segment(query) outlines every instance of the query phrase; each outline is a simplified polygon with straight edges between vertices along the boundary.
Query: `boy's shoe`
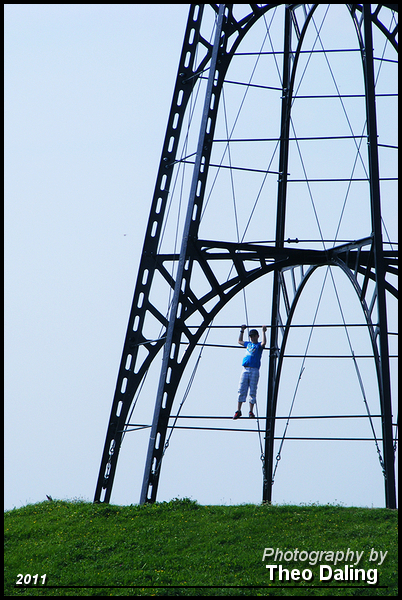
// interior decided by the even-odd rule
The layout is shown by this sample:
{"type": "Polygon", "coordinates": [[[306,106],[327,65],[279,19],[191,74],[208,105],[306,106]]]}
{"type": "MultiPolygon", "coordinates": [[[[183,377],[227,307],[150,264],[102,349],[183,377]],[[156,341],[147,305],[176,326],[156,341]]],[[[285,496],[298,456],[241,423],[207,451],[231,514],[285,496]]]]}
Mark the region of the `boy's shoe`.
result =
{"type": "Polygon", "coordinates": [[[240,418],[242,415],[241,411],[239,410],[238,409],[235,413],[233,418],[234,420],[240,418]]]}
{"type": "Polygon", "coordinates": [[[253,412],[251,411],[249,411],[249,418],[255,418],[255,416],[253,412]]]}

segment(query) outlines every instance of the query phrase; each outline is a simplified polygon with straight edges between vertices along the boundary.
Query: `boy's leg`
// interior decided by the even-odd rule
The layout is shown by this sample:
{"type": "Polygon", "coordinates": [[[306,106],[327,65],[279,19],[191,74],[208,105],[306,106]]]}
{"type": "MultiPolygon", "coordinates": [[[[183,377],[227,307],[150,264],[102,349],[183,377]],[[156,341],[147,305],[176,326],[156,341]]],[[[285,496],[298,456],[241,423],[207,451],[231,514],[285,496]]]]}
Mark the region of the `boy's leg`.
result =
{"type": "Polygon", "coordinates": [[[241,404],[245,402],[247,397],[248,387],[249,389],[249,369],[244,368],[240,378],[238,392],[238,403],[239,411],[241,408],[241,404]]]}
{"type": "Polygon", "coordinates": [[[254,405],[256,402],[257,389],[259,378],[259,369],[255,368],[251,369],[250,370],[249,385],[250,389],[249,393],[250,401],[250,411],[251,409],[251,405],[254,405]]]}
{"type": "Polygon", "coordinates": [[[242,413],[241,412],[242,404],[246,401],[249,384],[249,369],[243,367],[243,371],[241,375],[239,383],[238,396],[238,407],[234,417],[236,419],[240,417],[242,413]]]}

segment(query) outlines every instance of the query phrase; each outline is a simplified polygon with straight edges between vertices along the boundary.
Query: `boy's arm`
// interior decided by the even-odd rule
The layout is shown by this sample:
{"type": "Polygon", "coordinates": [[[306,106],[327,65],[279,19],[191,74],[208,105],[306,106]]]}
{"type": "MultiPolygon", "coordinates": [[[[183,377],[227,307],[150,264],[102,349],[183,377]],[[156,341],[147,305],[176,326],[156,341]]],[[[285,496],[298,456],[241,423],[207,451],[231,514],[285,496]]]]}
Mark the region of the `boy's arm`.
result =
{"type": "Polygon", "coordinates": [[[262,332],[263,332],[262,336],[262,340],[261,347],[264,348],[265,348],[267,342],[266,337],[267,326],[262,326],[262,332]]]}
{"type": "Polygon", "coordinates": [[[239,344],[243,347],[244,347],[244,343],[243,338],[244,330],[246,329],[246,325],[241,325],[238,341],[239,344]]]}

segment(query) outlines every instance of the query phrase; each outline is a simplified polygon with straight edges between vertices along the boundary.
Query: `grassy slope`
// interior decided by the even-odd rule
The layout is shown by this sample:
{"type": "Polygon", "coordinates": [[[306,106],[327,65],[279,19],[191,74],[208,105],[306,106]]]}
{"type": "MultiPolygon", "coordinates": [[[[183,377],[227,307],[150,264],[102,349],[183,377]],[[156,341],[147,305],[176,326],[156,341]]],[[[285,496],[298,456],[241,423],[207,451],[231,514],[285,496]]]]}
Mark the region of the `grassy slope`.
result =
{"type": "MultiPolygon", "coordinates": [[[[47,502],[5,512],[5,595],[278,595],[397,595],[397,512],[384,509],[350,508],[335,506],[270,506],[266,505],[216,506],[200,506],[195,502],[186,499],[144,506],[95,505],[81,502],[47,502]],[[308,569],[314,574],[311,582],[269,582],[269,571],[262,560],[265,547],[312,552],[316,550],[335,551],[342,550],[365,551],[359,567],[366,570],[377,567],[381,589],[360,581],[361,588],[316,588],[330,583],[319,581],[319,563],[312,567],[306,562],[282,562],[282,567],[308,569]],[[46,573],[48,586],[149,586],[145,588],[117,589],[87,588],[83,589],[50,588],[46,591],[40,583],[35,587],[15,589],[14,584],[19,573],[39,576],[46,573]],[[368,560],[372,547],[377,551],[389,551],[380,567],[368,560]],[[271,586],[261,589],[242,587],[204,588],[164,587],[162,586],[271,586]]],[[[331,585],[356,585],[356,582],[332,581],[331,585]]],[[[342,562],[333,568],[344,568],[346,563],[342,562]]]]}

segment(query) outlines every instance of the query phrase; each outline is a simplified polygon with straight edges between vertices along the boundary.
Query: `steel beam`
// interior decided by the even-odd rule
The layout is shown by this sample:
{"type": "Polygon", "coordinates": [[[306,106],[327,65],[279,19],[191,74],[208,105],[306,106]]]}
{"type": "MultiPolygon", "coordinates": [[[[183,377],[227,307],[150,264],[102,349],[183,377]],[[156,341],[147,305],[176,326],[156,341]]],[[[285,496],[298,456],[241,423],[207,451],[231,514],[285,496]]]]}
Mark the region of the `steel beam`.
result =
{"type": "Polygon", "coordinates": [[[380,398],[382,417],[383,447],[385,476],[385,487],[386,507],[396,509],[396,496],[393,439],[392,430],[392,411],[390,377],[385,277],[386,272],[384,260],[383,247],[380,190],[380,180],[378,156],[377,130],[373,52],[371,4],[363,4],[364,51],[363,58],[367,122],[371,217],[372,225],[374,257],[376,277],[379,344],[381,371],[380,386],[380,398]]]}
{"type": "Polygon", "coordinates": [[[162,347],[165,339],[149,345],[143,333],[144,320],[150,313],[161,328],[167,328],[167,320],[165,316],[158,313],[148,300],[157,266],[155,259],[157,255],[162,232],[162,225],[166,210],[169,190],[173,172],[167,165],[175,161],[186,109],[197,79],[193,77],[195,69],[202,70],[209,61],[209,52],[208,43],[201,38],[200,34],[204,5],[191,4],[183,44],[163,148],[143,246],[142,255],[138,273],[116,385],[94,498],[94,502],[109,502],[114,480],[124,427],[135,393],[139,388],[150,365],[162,347]],[[147,357],[138,365],[138,351],[141,344],[148,352],[147,357]],[[200,59],[201,52],[201,45],[206,55],[200,59]],[[196,67],[197,56],[200,61],[196,67]],[[194,42],[200,39],[200,45],[194,42]]]}
{"type": "Polygon", "coordinates": [[[162,365],[159,382],[149,443],[140,500],[140,504],[155,501],[163,453],[162,450],[166,434],[166,422],[160,427],[162,401],[165,390],[169,360],[172,348],[173,337],[178,310],[180,293],[182,285],[185,262],[188,254],[188,244],[194,209],[197,189],[199,181],[202,160],[205,152],[204,148],[206,139],[209,114],[213,92],[219,45],[220,47],[225,4],[220,4],[208,79],[194,168],[187,209],[186,219],[184,227],[178,269],[169,319],[166,341],[164,347],[162,365]],[[159,432],[159,438],[157,448],[156,443],[159,432]]]}
{"type": "MultiPolygon", "coordinates": [[[[286,206],[289,136],[292,91],[290,87],[291,77],[291,12],[287,5],[285,9],[283,66],[282,85],[281,130],[279,165],[279,173],[276,226],[276,240],[275,244],[277,248],[283,248],[284,242],[286,206]]],[[[274,455],[274,447],[276,404],[277,364],[279,353],[278,343],[280,288],[280,272],[275,269],[273,283],[273,293],[271,315],[270,344],[267,397],[267,416],[265,438],[265,448],[263,460],[263,470],[264,476],[262,502],[271,502],[272,496],[272,478],[274,455]]]]}

